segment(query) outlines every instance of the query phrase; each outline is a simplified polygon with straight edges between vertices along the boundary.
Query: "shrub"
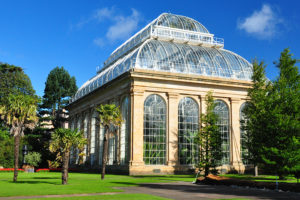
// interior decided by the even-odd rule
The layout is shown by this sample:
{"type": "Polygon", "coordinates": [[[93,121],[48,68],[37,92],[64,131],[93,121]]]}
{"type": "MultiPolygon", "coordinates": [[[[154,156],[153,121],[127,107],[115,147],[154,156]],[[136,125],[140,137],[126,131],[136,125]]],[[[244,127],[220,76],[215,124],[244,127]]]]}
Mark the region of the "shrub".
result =
{"type": "Polygon", "coordinates": [[[25,156],[25,162],[30,165],[35,167],[39,166],[38,165],[41,161],[41,154],[37,152],[31,152],[26,155],[25,156]]]}

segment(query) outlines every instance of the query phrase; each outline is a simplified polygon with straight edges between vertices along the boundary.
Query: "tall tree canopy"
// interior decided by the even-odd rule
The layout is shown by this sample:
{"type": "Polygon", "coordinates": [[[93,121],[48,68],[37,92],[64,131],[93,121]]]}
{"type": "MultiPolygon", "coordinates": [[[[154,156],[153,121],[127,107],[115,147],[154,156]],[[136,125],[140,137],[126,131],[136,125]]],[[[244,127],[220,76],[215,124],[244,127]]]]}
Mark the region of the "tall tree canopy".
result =
{"type": "Polygon", "coordinates": [[[45,108],[49,110],[53,120],[54,127],[60,127],[61,123],[64,119],[62,116],[64,114],[63,111],[64,108],[67,104],[71,96],[75,94],[77,90],[76,81],[75,77],[71,77],[67,71],[62,67],[55,67],[49,74],[46,81],[43,99],[43,108],[45,108]]]}
{"type": "Polygon", "coordinates": [[[10,129],[10,133],[14,136],[14,176],[13,181],[17,181],[18,172],[19,164],[19,152],[20,140],[21,136],[23,136],[25,128],[33,128],[37,120],[36,112],[37,106],[39,99],[35,94],[29,78],[23,71],[22,68],[11,65],[5,64],[1,64],[0,67],[0,100],[0,111],[1,123],[10,129]]]}
{"type": "Polygon", "coordinates": [[[213,96],[211,91],[207,93],[205,98],[206,108],[206,113],[201,115],[201,128],[197,138],[196,143],[200,146],[199,161],[199,168],[204,170],[205,177],[213,170],[219,165],[223,155],[222,150],[221,144],[222,145],[221,133],[217,124],[218,118],[217,114],[214,111],[215,105],[213,96]]]}
{"type": "Polygon", "coordinates": [[[280,72],[279,76],[273,83],[272,89],[268,94],[269,98],[268,105],[266,105],[268,115],[268,123],[266,127],[268,134],[264,136],[266,141],[262,149],[262,160],[269,168],[275,170],[282,179],[284,175],[288,174],[296,168],[300,166],[300,112],[300,81],[299,68],[295,65],[298,60],[293,59],[289,49],[285,49],[281,54],[277,67],[280,72]]]}

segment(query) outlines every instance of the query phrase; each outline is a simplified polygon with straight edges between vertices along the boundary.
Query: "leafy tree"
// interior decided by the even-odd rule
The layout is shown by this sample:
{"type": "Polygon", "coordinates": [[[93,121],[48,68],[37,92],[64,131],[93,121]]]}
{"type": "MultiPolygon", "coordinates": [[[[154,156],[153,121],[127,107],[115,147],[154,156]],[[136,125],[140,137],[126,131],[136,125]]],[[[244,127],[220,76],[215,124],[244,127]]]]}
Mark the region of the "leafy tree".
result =
{"type": "Polygon", "coordinates": [[[107,163],[108,151],[108,143],[109,131],[112,130],[113,127],[121,125],[122,119],[119,107],[118,107],[114,104],[108,104],[102,105],[102,104],[95,110],[99,113],[100,125],[101,125],[105,128],[104,143],[103,147],[102,164],[102,171],[101,178],[103,181],[105,174],[105,168],[107,163]]]}
{"type": "Polygon", "coordinates": [[[68,102],[71,96],[75,94],[77,90],[76,81],[75,77],[71,77],[67,71],[62,67],[55,67],[49,74],[46,81],[43,99],[43,105],[42,107],[47,110],[49,115],[51,115],[53,124],[55,128],[60,127],[61,127],[63,122],[66,120],[65,115],[64,109],[68,102]]]}
{"type": "Polygon", "coordinates": [[[56,129],[52,135],[52,138],[50,143],[50,147],[49,147],[51,152],[56,152],[57,154],[56,160],[59,162],[62,162],[62,184],[67,184],[68,180],[68,172],[70,153],[71,147],[78,148],[82,148],[86,143],[87,142],[83,135],[82,131],[67,129],[60,128],[56,129]]]}
{"type": "Polygon", "coordinates": [[[29,152],[26,156],[25,154],[24,160],[25,158],[25,162],[31,166],[37,167],[38,165],[41,161],[41,154],[37,152],[29,152]]]}
{"type": "Polygon", "coordinates": [[[0,63],[0,104],[4,104],[9,94],[18,94],[20,93],[26,95],[34,95],[35,93],[30,80],[28,76],[26,75],[21,67],[19,67],[12,65],[0,63]]]}
{"type": "Polygon", "coordinates": [[[26,127],[33,128],[37,120],[36,112],[37,104],[39,100],[37,96],[33,96],[21,94],[13,95],[15,94],[9,94],[7,100],[6,104],[0,104],[0,115],[2,119],[10,128],[10,132],[14,137],[14,176],[13,181],[15,182],[17,181],[19,162],[19,153],[20,139],[23,135],[26,127]]]}
{"type": "Polygon", "coordinates": [[[214,172],[217,165],[219,165],[223,155],[221,146],[222,144],[221,133],[217,124],[218,118],[217,114],[214,111],[215,105],[213,97],[211,91],[207,93],[205,98],[206,104],[206,113],[201,115],[201,127],[197,137],[196,142],[200,147],[199,158],[199,168],[204,169],[205,177],[210,173],[213,168],[214,172]]]}
{"type": "Polygon", "coordinates": [[[272,89],[269,93],[269,105],[266,105],[268,115],[270,115],[267,126],[266,125],[268,135],[265,134],[265,139],[269,142],[265,142],[262,151],[262,159],[266,166],[276,171],[281,179],[290,172],[295,170],[295,167],[300,165],[300,122],[300,78],[298,66],[295,66],[297,60],[293,59],[289,49],[285,49],[281,54],[279,61],[277,65],[280,71],[280,75],[273,83],[272,89]]]}
{"type": "Polygon", "coordinates": [[[5,168],[11,168],[13,167],[14,157],[13,142],[13,138],[11,137],[8,129],[0,127],[0,166],[2,166],[5,168]]]}
{"type": "Polygon", "coordinates": [[[242,122],[243,126],[242,128],[245,130],[247,140],[246,141],[246,146],[249,152],[246,159],[250,162],[254,164],[255,168],[255,176],[258,172],[257,167],[258,163],[261,163],[261,152],[262,154],[261,148],[264,144],[265,140],[264,135],[268,134],[266,130],[266,126],[269,120],[270,120],[267,106],[270,106],[269,101],[268,95],[271,88],[271,84],[267,80],[265,73],[265,66],[263,62],[258,63],[258,61],[254,59],[253,66],[253,71],[252,80],[253,86],[248,89],[248,95],[250,99],[246,105],[244,110],[245,118],[247,119],[247,123],[242,122]]]}

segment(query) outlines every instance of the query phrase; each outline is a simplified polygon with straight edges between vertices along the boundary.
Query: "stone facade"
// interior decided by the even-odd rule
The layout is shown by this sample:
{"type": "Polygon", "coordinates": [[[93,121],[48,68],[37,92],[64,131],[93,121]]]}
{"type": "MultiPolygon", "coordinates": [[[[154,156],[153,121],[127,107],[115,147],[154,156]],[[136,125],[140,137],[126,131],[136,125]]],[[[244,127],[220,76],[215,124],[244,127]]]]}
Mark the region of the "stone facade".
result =
{"type": "Polygon", "coordinates": [[[194,170],[194,166],[180,164],[178,156],[179,152],[178,143],[178,106],[181,99],[185,97],[190,97],[197,103],[199,110],[199,115],[205,111],[205,96],[208,91],[213,91],[214,98],[221,100],[227,105],[229,113],[229,162],[219,168],[222,172],[234,169],[240,172],[244,171],[245,167],[242,162],[241,157],[240,116],[240,110],[241,106],[247,99],[247,90],[251,85],[251,81],[235,80],[224,78],[216,78],[197,75],[185,74],[170,72],[159,72],[151,70],[141,69],[132,69],[122,75],[74,102],[69,105],[70,122],[70,127],[82,130],[89,141],[85,149],[86,156],[80,161],[75,150],[73,150],[70,161],[71,165],[85,163],[88,168],[101,169],[101,160],[103,144],[101,138],[103,138],[103,129],[99,127],[99,123],[95,117],[95,107],[100,104],[113,103],[121,106],[125,98],[128,98],[128,110],[126,118],[126,124],[118,130],[114,130],[111,135],[110,151],[109,155],[110,159],[107,169],[115,172],[124,173],[132,175],[145,174],[164,174],[185,173],[194,170]],[[165,128],[166,136],[165,163],[157,165],[149,165],[144,163],[144,103],[147,97],[153,94],[159,95],[165,101],[166,107],[166,124],[165,128]],[[121,134],[129,134],[126,136],[121,134]]]}

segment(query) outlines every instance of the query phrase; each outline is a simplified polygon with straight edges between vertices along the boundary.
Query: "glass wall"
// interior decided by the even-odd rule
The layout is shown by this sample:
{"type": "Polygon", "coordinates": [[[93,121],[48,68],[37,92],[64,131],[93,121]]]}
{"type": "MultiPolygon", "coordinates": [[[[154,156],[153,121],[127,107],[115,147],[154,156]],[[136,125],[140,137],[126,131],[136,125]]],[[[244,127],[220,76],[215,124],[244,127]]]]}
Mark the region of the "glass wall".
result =
{"type": "Polygon", "coordinates": [[[104,126],[99,126],[99,148],[98,147],[99,151],[99,165],[102,165],[103,148],[104,136],[104,131],[105,131],[103,127],[104,126]]]}
{"type": "Polygon", "coordinates": [[[229,164],[230,160],[230,145],[229,126],[229,109],[227,105],[224,101],[220,100],[215,100],[215,104],[216,104],[214,111],[218,116],[218,120],[217,124],[219,127],[220,132],[221,130],[222,145],[223,157],[221,163],[222,164],[229,164]]]}
{"type": "Polygon", "coordinates": [[[95,156],[96,138],[95,140],[96,136],[96,122],[97,112],[94,112],[92,116],[91,123],[91,132],[90,149],[91,147],[90,153],[91,165],[94,165],[95,157],[95,156]]]}
{"type": "Polygon", "coordinates": [[[198,147],[194,144],[194,138],[196,137],[199,130],[199,112],[198,105],[192,98],[186,97],[182,99],[181,99],[179,103],[178,112],[178,154],[180,164],[195,164],[197,160],[198,151],[198,147]]]}
{"type": "Polygon", "coordinates": [[[162,97],[158,95],[154,94],[149,96],[148,96],[144,103],[144,142],[143,153],[144,161],[146,165],[162,165],[166,163],[166,104],[162,97]]]}
{"type": "Polygon", "coordinates": [[[248,154],[248,149],[246,145],[247,139],[246,131],[242,129],[244,128],[243,127],[247,121],[246,122],[246,117],[243,111],[244,111],[245,107],[247,104],[246,102],[242,104],[240,110],[240,145],[241,159],[244,165],[249,164],[249,162],[247,158],[248,154]]]}
{"type": "Polygon", "coordinates": [[[128,151],[129,133],[129,104],[128,97],[125,97],[122,102],[121,112],[122,116],[121,132],[120,137],[120,162],[121,164],[125,164],[128,159],[128,151]]]}
{"type": "Polygon", "coordinates": [[[113,136],[114,137],[110,137],[108,141],[108,165],[112,165],[114,164],[115,156],[115,137],[113,136]]]}
{"type": "MultiPolygon", "coordinates": [[[[84,128],[84,138],[87,138],[88,136],[88,114],[85,114],[84,121],[84,126],[83,124],[84,128]]],[[[87,145],[84,145],[84,149],[83,151],[85,155],[83,157],[83,162],[87,161],[86,160],[87,150],[87,145]]]]}

